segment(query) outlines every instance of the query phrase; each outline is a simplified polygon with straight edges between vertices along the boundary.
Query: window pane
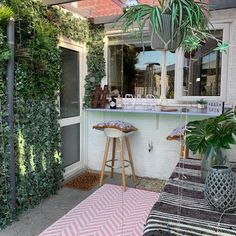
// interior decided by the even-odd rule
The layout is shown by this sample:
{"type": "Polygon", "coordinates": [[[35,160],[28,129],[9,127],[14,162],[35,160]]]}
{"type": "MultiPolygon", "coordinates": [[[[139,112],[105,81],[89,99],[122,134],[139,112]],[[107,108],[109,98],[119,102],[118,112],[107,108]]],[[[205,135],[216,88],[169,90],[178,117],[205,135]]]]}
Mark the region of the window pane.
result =
{"type": "Polygon", "coordinates": [[[74,124],[76,125],[72,125],[66,126],[61,128],[62,142],[63,140],[62,151],[63,161],[64,167],[70,166],[70,165],[80,161],[80,125],[78,124],[74,124]]]}
{"type": "MultiPolygon", "coordinates": [[[[217,43],[214,39],[209,39],[203,46],[199,47],[196,51],[191,53],[191,60],[189,54],[185,53],[185,65],[184,69],[183,92],[183,96],[220,96],[221,84],[221,69],[222,57],[220,52],[213,50],[217,47],[217,43]]],[[[218,30],[214,32],[216,38],[223,40],[222,39],[223,35],[223,30],[218,30]]]]}
{"type": "Polygon", "coordinates": [[[80,115],[79,90],[80,92],[79,82],[80,78],[79,77],[79,52],[64,48],[62,48],[62,87],[60,95],[60,106],[61,118],[66,118],[80,115]]]}
{"type": "MultiPolygon", "coordinates": [[[[109,50],[110,54],[109,72],[110,88],[111,90],[118,89],[123,96],[128,93],[129,94],[140,95],[145,98],[147,94],[152,94],[160,98],[161,72],[162,52],[153,50],[152,51],[150,47],[146,47],[144,52],[141,47],[137,47],[133,45],[117,45],[115,46],[110,46],[109,50]],[[123,75],[121,74],[123,69],[123,75]]],[[[174,53],[168,52],[167,55],[167,78],[168,82],[167,95],[168,98],[174,98],[174,87],[175,67],[176,57],[174,53]]]]}

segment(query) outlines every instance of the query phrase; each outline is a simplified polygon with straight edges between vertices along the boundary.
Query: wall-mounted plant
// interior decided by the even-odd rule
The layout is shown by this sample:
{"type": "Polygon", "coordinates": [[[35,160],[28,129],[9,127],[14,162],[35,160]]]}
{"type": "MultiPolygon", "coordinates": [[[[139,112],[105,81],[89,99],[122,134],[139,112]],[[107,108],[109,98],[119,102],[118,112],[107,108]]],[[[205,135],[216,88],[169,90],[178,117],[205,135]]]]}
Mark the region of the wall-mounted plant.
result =
{"type": "Polygon", "coordinates": [[[87,59],[88,73],[85,79],[85,90],[84,103],[84,107],[91,107],[92,92],[95,90],[96,86],[100,86],[102,78],[105,76],[105,68],[104,47],[104,27],[103,25],[97,26],[90,25],[89,38],[87,45],[88,52],[87,59]]]}
{"type": "Polygon", "coordinates": [[[83,43],[87,43],[89,36],[89,26],[88,21],[74,16],[71,12],[65,12],[61,10],[58,11],[58,12],[60,19],[60,26],[59,28],[62,35],[77,42],[83,43]]]}
{"type": "Polygon", "coordinates": [[[9,159],[7,150],[8,144],[8,135],[6,91],[6,69],[7,61],[11,55],[6,42],[6,24],[2,23],[3,19],[8,20],[13,14],[6,14],[10,8],[14,15],[16,28],[15,35],[15,47],[16,51],[15,60],[15,89],[14,93],[15,97],[14,109],[15,113],[15,132],[16,180],[17,206],[15,214],[19,214],[29,208],[33,207],[37,204],[44,198],[55,193],[60,186],[63,176],[62,158],[60,152],[61,148],[60,127],[58,122],[59,116],[58,112],[59,108],[57,102],[58,92],[61,85],[61,51],[58,45],[58,40],[61,34],[70,39],[82,43],[86,43],[88,48],[88,69],[89,73],[87,77],[86,92],[88,100],[95,85],[100,83],[105,74],[105,63],[103,55],[103,45],[104,31],[103,26],[89,28],[88,21],[76,17],[57,8],[53,10],[42,5],[41,1],[31,0],[2,0],[1,3],[4,3],[5,11],[0,6],[0,111],[0,187],[0,229],[3,228],[13,220],[13,212],[11,208],[10,201],[9,171],[8,166],[9,159]]]}
{"type": "MultiPolygon", "coordinates": [[[[60,50],[58,46],[59,31],[57,27],[46,18],[47,9],[40,1],[30,0],[2,0],[6,9],[12,9],[11,11],[14,15],[16,28],[15,35],[15,46],[17,55],[15,57],[15,89],[14,94],[15,98],[14,103],[16,173],[16,192],[17,198],[15,215],[37,204],[44,198],[56,192],[60,186],[63,175],[63,171],[60,150],[61,146],[60,135],[60,127],[58,121],[58,104],[56,101],[60,85],[61,65],[60,50]],[[25,169],[24,174],[20,170],[25,169]]],[[[2,19],[9,19],[12,14],[5,14],[0,6],[0,106],[0,174],[0,228],[4,227],[13,220],[15,216],[11,208],[9,178],[8,134],[7,113],[7,104],[6,99],[7,95],[6,84],[6,69],[7,61],[11,55],[6,42],[6,22],[2,24],[2,19]]]]}

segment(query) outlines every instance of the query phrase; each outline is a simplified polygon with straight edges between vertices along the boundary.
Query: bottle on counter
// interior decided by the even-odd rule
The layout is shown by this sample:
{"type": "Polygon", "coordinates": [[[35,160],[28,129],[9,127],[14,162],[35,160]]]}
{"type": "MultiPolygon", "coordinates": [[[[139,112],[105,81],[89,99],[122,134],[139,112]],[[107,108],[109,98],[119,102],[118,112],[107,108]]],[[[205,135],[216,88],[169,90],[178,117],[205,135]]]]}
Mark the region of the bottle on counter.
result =
{"type": "Polygon", "coordinates": [[[116,99],[116,109],[122,109],[122,97],[121,99],[120,94],[116,99]]]}
{"type": "Polygon", "coordinates": [[[116,109],[116,100],[114,96],[112,96],[110,102],[110,109],[116,109]]]}

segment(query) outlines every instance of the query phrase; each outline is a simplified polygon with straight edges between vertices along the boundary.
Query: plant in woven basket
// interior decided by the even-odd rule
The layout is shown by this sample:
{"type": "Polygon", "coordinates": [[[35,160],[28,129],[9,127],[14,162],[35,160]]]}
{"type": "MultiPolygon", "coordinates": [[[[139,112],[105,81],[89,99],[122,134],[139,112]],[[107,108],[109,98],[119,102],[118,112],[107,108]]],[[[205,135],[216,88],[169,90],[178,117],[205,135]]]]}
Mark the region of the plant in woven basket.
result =
{"type": "Polygon", "coordinates": [[[236,208],[236,180],[234,175],[231,169],[225,166],[213,166],[209,171],[206,180],[204,195],[207,202],[213,209],[220,211],[234,211],[236,208]]]}
{"type": "Polygon", "coordinates": [[[188,125],[188,128],[186,132],[186,144],[189,149],[194,153],[200,153],[205,155],[202,161],[202,176],[204,180],[208,171],[211,166],[218,165],[227,164],[227,159],[225,154],[223,150],[231,148],[230,144],[235,144],[236,126],[236,120],[234,111],[231,110],[219,116],[202,120],[190,122],[188,125]]]}

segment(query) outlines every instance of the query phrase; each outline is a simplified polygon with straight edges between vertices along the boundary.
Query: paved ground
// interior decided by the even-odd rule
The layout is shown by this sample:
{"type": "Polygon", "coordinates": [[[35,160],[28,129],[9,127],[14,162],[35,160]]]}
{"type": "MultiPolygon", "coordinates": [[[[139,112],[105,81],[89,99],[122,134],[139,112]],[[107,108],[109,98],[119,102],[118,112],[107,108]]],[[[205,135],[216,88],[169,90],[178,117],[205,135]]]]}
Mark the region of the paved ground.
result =
{"type": "MultiPolygon", "coordinates": [[[[85,191],[77,190],[73,189],[63,188],[58,192],[58,195],[53,196],[45,200],[39,205],[33,209],[29,210],[23,214],[19,217],[19,221],[14,223],[6,228],[5,230],[0,231],[0,236],[36,236],[53,223],[68,212],[68,211],[74,207],[79,203],[85,199],[92,193],[98,189],[98,185],[90,191],[85,191]]],[[[107,178],[105,180],[106,183],[117,184],[121,185],[122,181],[121,182],[121,177],[119,174],[115,174],[113,179],[107,178]]],[[[131,178],[127,178],[127,186],[133,187],[133,183],[131,182],[131,178]]]]}

